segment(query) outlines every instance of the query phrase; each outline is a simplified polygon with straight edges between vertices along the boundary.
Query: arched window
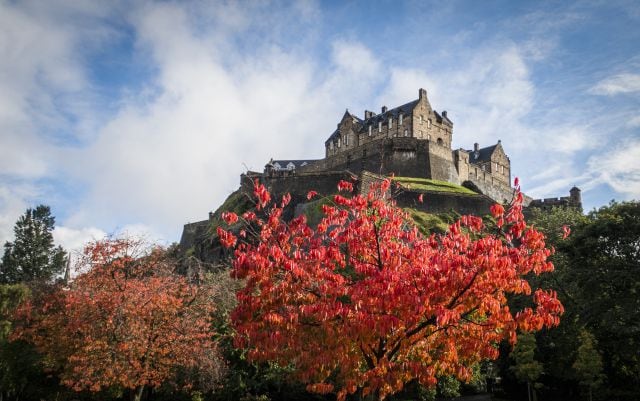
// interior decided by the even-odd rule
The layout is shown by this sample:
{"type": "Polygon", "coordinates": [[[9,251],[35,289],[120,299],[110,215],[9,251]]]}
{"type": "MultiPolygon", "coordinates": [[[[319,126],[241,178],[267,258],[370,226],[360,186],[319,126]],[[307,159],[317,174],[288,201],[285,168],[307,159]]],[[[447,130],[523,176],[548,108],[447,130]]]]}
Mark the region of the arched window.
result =
{"type": "Polygon", "coordinates": [[[428,119],[427,122],[427,128],[429,128],[430,130],[431,126],[431,119],[428,119]]]}
{"type": "Polygon", "coordinates": [[[443,140],[440,138],[437,139],[437,144],[441,146],[443,146],[443,140]]]}

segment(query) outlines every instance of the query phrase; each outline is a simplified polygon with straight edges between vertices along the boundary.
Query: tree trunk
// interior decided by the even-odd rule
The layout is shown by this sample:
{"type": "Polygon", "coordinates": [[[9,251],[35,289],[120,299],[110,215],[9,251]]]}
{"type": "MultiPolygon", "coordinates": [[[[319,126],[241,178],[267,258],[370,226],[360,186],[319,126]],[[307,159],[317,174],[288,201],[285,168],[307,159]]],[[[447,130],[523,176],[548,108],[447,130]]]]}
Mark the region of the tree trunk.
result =
{"type": "Polygon", "coordinates": [[[527,381],[527,389],[528,401],[532,401],[531,398],[531,392],[530,383],[531,382],[527,381]]]}
{"type": "Polygon", "coordinates": [[[589,386],[589,401],[592,401],[592,388],[593,387],[589,386]]]}
{"type": "Polygon", "coordinates": [[[142,385],[137,388],[131,393],[131,400],[134,401],[141,401],[145,386],[143,385],[142,385]]]}

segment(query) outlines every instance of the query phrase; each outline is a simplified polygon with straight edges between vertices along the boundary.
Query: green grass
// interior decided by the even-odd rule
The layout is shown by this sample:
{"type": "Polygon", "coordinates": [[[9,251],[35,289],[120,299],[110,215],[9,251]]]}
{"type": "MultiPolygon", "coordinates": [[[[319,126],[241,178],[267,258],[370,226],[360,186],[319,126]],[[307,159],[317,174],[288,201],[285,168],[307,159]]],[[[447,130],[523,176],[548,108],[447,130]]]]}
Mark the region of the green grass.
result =
{"type": "Polygon", "coordinates": [[[394,177],[393,181],[398,183],[403,187],[407,189],[421,191],[427,191],[444,192],[464,194],[476,194],[475,192],[462,186],[443,181],[423,178],[403,177],[394,177]]]}
{"type": "Polygon", "coordinates": [[[404,210],[409,213],[410,216],[420,231],[425,235],[429,235],[432,233],[445,233],[448,229],[450,224],[454,222],[454,217],[447,214],[433,214],[411,208],[405,208],[404,210]]]}
{"type": "Polygon", "coordinates": [[[307,224],[312,227],[316,226],[324,216],[322,205],[333,205],[333,195],[329,195],[331,196],[326,196],[307,203],[306,204],[303,212],[307,219],[307,224]]]}
{"type": "Polygon", "coordinates": [[[226,226],[221,217],[223,212],[233,212],[240,216],[245,212],[251,210],[254,205],[247,195],[238,190],[230,195],[224,202],[214,213],[213,217],[209,223],[209,230],[212,235],[217,236],[216,232],[216,228],[221,225],[226,226]]]}

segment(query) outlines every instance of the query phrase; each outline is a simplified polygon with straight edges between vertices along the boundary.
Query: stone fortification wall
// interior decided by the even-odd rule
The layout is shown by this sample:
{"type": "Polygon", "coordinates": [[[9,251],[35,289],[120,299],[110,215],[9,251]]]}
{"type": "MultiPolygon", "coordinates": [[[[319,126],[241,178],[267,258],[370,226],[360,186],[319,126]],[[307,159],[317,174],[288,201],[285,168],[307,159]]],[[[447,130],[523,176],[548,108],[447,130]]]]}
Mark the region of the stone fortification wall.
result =
{"type": "Polygon", "coordinates": [[[435,142],[408,137],[399,137],[395,138],[387,138],[367,143],[349,151],[345,151],[327,158],[324,163],[317,163],[302,171],[320,171],[324,169],[335,170],[348,170],[353,172],[368,171],[383,174],[394,174],[398,176],[404,176],[424,178],[429,178],[457,183],[460,181],[453,163],[453,157],[450,149],[435,142]]]}
{"type": "Polygon", "coordinates": [[[481,216],[490,213],[490,207],[496,202],[487,196],[479,194],[477,195],[471,195],[429,191],[423,192],[423,203],[418,202],[418,197],[420,193],[411,191],[404,191],[394,196],[399,207],[409,207],[429,213],[444,213],[454,211],[460,214],[471,214],[481,216]]]}
{"type": "Polygon", "coordinates": [[[449,147],[441,145],[435,142],[429,141],[426,143],[428,151],[427,154],[429,161],[428,169],[429,175],[427,178],[455,183],[459,182],[457,171],[453,163],[453,155],[449,147]]]}
{"type": "Polygon", "coordinates": [[[273,196],[281,196],[287,193],[291,194],[293,200],[305,201],[307,194],[310,190],[314,190],[321,194],[329,194],[337,192],[337,185],[340,180],[352,180],[358,178],[348,171],[331,171],[327,172],[304,172],[288,175],[265,176],[264,174],[241,175],[241,184],[242,190],[248,193],[253,193],[253,185],[255,178],[264,184],[273,196]]]}
{"type": "Polygon", "coordinates": [[[513,197],[513,189],[504,183],[504,181],[500,178],[494,177],[492,173],[475,169],[471,169],[469,176],[469,181],[476,185],[481,192],[499,202],[506,203],[510,202],[513,197]],[[477,174],[473,171],[477,171],[477,174]]]}

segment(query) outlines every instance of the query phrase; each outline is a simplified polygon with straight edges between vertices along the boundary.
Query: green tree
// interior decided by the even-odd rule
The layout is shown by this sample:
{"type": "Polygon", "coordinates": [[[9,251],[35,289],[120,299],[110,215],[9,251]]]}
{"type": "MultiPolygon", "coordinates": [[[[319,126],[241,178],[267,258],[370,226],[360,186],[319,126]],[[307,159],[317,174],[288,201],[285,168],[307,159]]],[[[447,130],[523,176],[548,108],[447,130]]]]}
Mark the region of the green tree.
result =
{"type": "Polygon", "coordinates": [[[566,255],[568,263],[568,273],[566,278],[576,289],[576,307],[577,322],[594,336],[603,355],[604,371],[608,378],[609,397],[624,400],[636,400],[640,390],[640,354],[629,350],[637,350],[640,340],[640,201],[611,204],[589,213],[587,223],[577,227],[567,243],[559,247],[559,251],[566,255]]]}
{"type": "Polygon", "coordinates": [[[518,341],[510,355],[511,359],[514,361],[514,365],[510,368],[518,380],[527,384],[527,393],[529,401],[536,400],[537,398],[535,390],[536,381],[542,373],[543,369],[543,365],[535,359],[536,343],[536,337],[531,333],[521,333],[518,337],[518,341]]]}
{"type": "Polygon", "coordinates": [[[50,208],[44,205],[40,205],[33,209],[29,208],[18,220],[14,227],[15,240],[11,242],[6,242],[4,246],[4,253],[0,267],[0,283],[12,284],[37,280],[49,281],[62,272],[65,266],[65,251],[60,247],[55,247],[52,232],[55,226],[55,219],[51,214],[50,208]]]}
{"type": "Polygon", "coordinates": [[[584,329],[580,334],[580,345],[577,351],[576,359],[572,366],[581,386],[585,387],[588,391],[588,400],[592,401],[592,392],[602,384],[604,375],[602,373],[603,366],[602,359],[596,348],[596,342],[594,336],[584,329]]]}

